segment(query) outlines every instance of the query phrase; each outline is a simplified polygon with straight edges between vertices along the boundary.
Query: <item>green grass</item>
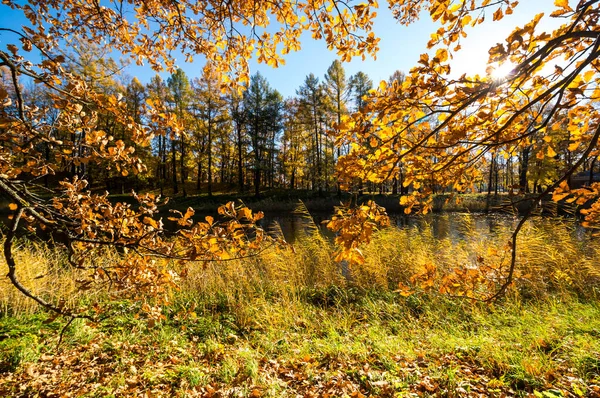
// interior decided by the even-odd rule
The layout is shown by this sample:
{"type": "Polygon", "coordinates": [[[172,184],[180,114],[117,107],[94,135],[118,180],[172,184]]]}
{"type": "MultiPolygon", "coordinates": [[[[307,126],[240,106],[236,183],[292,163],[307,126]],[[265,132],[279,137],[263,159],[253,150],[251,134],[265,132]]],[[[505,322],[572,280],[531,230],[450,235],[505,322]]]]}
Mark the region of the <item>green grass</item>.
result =
{"type": "Polygon", "coordinates": [[[295,241],[293,249],[273,249],[256,258],[188,267],[188,275],[168,297],[168,305],[160,298],[144,297],[139,300],[111,299],[101,291],[76,292],[73,281],[78,276],[65,267],[62,255],[41,245],[22,244],[17,251],[19,274],[24,283],[54,302],[67,298],[70,305],[97,303],[105,310],[104,319],[94,324],[78,319],[64,332],[62,343],[57,349],[58,336],[67,319],[53,319],[17,296],[10,285],[0,280],[0,396],[46,396],[50,394],[96,397],[148,395],[163,396],[306,396],[460,396],[590,396],[600,391],[600,307],[598,299],[600,252],[593,241],[577,238],[568,226],[555,223],[551,229],[543,228],[539,220],[528,224],[519,242],[517,283],[503,300],[492,304],[449,298],[437,292],[443,275],[455,267],[480,261],[488,265],[502,260],[509,229],[500,229],[489,235],[475,233],[469,215],[461,223],[463,238],[437,240],[429,229],[382,230],[364,250],[366,264],[353,266],[346,272],[332,260],[332,242],[311,232],[295,241]],[[432,287],[421,288],[410,278],[428,264],[435,264],[438,274],[432,287]],[[149,319],[141,304],[160,306],[164,319],[159,322],[149,319]],[[398,290],[398,283],[415,285],[413,293],[405,298],[398,290]]]}
{"type": "Polygon", "coordinates": [[[0,342],[1,364],[0,392],[5,396],[18,396],[18,391],[25,387],[40,394],[51,391],[79,391],[90,396],[106,396],[91,387],[99,382],[108,394],[124,395],[161,388],[165,396],[199,393],[209,387],[229,394],[236,390],[248,395],[255,389],[265,396],[293,396],[309,392],[343,391],[342,387],[368,395],[396,396],[403,393],[448,394],[458,391],[495,391],[519,395],[552,390],[585,395],[599,382],[600,331],[600,309],[596,303],[552,298],[529,303],[506,301],[493,305],[461,303],[430,295],[421,296],[424,311],[414,316],[409,299],[394,294],[380,295],[364,294],[354,302],[325,307],[301,299],[291,302],[258,300],[248,305],[253,325],[252,329],[238,327],[236,312],[205,309],[205,315],[186,317],[172,309],[167,312],[167,319],[151,329],[144,319],[132,315],[106,321],[92,327],[78,320],[66,332],[63,346],[56,352],[57,329],[63,321],[44,324],[40,314],[0,318],[0,332],[11,336],[0,342]],[[36,384],[41,374],[52,380],[43,386],[36,384]],[[332,379],[345,380],[338,387],[330,384],[332,379]],[[109,369],[113,370],[100,376],[94,374],[109,369]]]}

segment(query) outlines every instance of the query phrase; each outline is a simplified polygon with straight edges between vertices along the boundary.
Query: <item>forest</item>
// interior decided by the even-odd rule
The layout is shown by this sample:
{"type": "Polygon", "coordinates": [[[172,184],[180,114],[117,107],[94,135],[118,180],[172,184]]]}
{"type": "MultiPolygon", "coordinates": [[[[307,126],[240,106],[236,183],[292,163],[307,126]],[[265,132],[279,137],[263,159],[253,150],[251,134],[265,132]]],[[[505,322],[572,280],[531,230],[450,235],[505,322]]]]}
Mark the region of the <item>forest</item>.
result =
{"type": "MultiPolygon", "coordinates": [[[[59,181],[76,177],[87,180],[93,191],[127,194],[134,190],[155,190],[162,195],[181,196],[204,194],[211,196],[216,192],[232,194],[251,193],[258,198],[262,190],[279,189],[309,191],[320,194],[342,192],[336,175],[337,159],[349,154],[351,146],[336,139],[339,125],[351,113],[362,111],[374,89],[373,81],[363,71],[347,77],[342,62],[335,60],[321,78],[310,72],[293,97],[284,99],[259,72],[251,77],[241,94],[237,91],[222,91],[220,78],[214,69],[204,68],[199,76],[189,77],[179,68],[164,81],[158,74],[145,84],[125,73],[128,62],[114,60],[96,45],[80,42],[65,57],[65,68],[75,73],[94,91],[103,95],[116,95],[134,122],[153,125],[147,108],[156,102],[164,105],[164,110],[180,121],[181,134],[171,130],[157,134],[145,145],[136,144],[111,112],[97,112],[97,128],[132,149],[148,170],[142,174],[107,168],[106,164],[95,160],[86,145],[86,130],[56,129],[53,134],[57,140],[69,143],[73,150],[48,145],[44,150],[45,159],[61,158],[55,173],[45,173],[40,183],[47,188],[57,186],[59,181]]],[[[565,144],[552,149],[552,157],[545,157],[543,142],[532,141],[513,149],[508,145],[478,165],[478,176],[469,192],[490,194],[539,192],[558,179],[560,171],[570,167],[582,157],[582,151],[565,144]]],[[[413,187],[405,182],[403,166],[399,164],[397,170],[382,182],[355,180],[355,185],[343,191],[398,194],[406,194],[413,187]]],[[[29,83],[26,78],[20,83],[23,100],[41,109],[52,109],[51,90],[29,83]]],[[[572,188],[597,182],[600,176],[595,175],[596,157],[587,156],[570,180],[572,188]]],[[[451,193],[465,191],[426,180],[424,184],[434,193],[451,193]]],[[[387,86],[400,85],[405,81],[405,73],[396,70],[388,79],[387,86]]],[[[9,98],[15,95],[6,65],[2,86],[9,98]]],[[[569,143],[569,130],[557,130],[554,139],[561,143],[569,143]]],[[[58,116],[60,110],[55,109],[45,114],[50,125],[58,116]]],[[[432,115],[424,120],[430,123],[436,118],[432,115]]]]}
{"type": "Polygon", "coordinates": [[[330,0],[271,1],[3,0],[0,10],[22,18],[18,23],[0,22],[0,276],[0,397],[90,396],[306,397],[425,396],[600,397],[600,244],[600,143],[600,0],[548,0],[533,18],[488,49],[486,73],[456,75],[451,61],[479,25],[498,24],[525,5],[509,0],[389,0],[384,3],[330,0]],[[346,61],[377,56],[379,45],[377,11],[386,6],[400,28],[426,18],[436,27],[415,66],[376,82],[366,72],[346,73],[346,61]],[[251,71],[248,59],[276,68],[308,40],[322,41],[338,57],[324,70],[307,70],[294,95],[285,98],[261,73],[251,71]],[[147,82],[129,74],[133,65],[153,70],[147,82]],[[180,62],[199,64],[197,75],[187,75],[180,62]],[[550,30],[540,29],[544,18],[560,21],[550,30]]]}

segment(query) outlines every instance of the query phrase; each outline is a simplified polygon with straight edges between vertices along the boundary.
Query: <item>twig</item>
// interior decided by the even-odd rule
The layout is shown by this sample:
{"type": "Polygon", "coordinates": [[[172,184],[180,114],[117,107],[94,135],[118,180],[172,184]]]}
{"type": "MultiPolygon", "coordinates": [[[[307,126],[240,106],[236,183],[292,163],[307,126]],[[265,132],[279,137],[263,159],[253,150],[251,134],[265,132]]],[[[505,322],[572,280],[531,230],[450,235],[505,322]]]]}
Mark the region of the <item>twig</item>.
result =
{"type": "Polygon", "coordinates": [[[58,353],[59,348],[61,344],[66,330],[76,318],[75,316],[71,316],[69,320],[63,327],[61,330],[57,344],[55,349],[58,353]]]}

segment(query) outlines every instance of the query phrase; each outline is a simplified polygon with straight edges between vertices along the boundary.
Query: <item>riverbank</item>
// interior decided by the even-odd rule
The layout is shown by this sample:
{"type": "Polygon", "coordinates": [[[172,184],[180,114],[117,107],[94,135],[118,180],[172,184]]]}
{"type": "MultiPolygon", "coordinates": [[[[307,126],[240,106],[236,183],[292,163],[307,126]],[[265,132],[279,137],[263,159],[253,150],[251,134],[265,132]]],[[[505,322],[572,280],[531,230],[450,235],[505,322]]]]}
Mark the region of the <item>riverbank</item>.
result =
{"type": "MultiPolygon", "coordinates": [[[[224,192],[218,192],[210,196],[205,193],[200,194],[180,195],[166,195],[169,199],[167,204],[159,206],[160,215],[168,216],[171,209],[184,212],[189,207],[202,214],[216,213],[218,207],[225,203],[232,201],[237,202],[241,201],[254,210],[272,214],[285,213],[293,213],[301,200],[310,212],[331,214],[334,208],[342,203],[346,204],[356,201],[361,204],[372,199],[379,205],[384,207],[389,214],[404,214],[404,207],[400,205],[400,195],[384,194],[365,194],[354,197],[347,193],[342,193],[339,197],[335,192],[330,192],[320,195],[316,192],[305,190],[272,189],[263,191],[260,198],[256,198],[253,194],[248,193],[224,192]]],[[[527,200],[536,196],[531,194],[525,195],[510,195],[503,193],[488,197],[486,193],[462,194],[443,194],[433,194],[432,212],[437,213],[451,212],[468,213],[478,213],[482,212],[522,214],[529,209],[531,202],[527,200]]],[[[542,202],[541,208],[546,215],[558,215],[573,214],[573,207],[565,204],[558,205],[549,199],[542,202]]],[[[121,202],[137,204],[135,198],[130,194],[112,194],[108,197],[114,202],[121,202]]],[[[9,202],[6,198],[0,198],[0,215],[6,215],[10,213],[8,208],[9,202]]]]}
{"type": "MultiPolygon", "coordinates": [[[[506,257],[507,227],[491,234],[473,230],[471,217],[464,217],[461,239],[438,239],[426,230],[413,228],[381,230],[363,250],[367,262],[345,270],[332,260],[332,243],[315,232],[306,233],[288,249],[270,249],[258,257],[220,263],[188,264],[177,288],[168,293],[168,304],[153,297],[117,298],[99,289],[77,290],[77,274],[65,266],[64,252],[23,241],[16,253],[22,283],[52,301],[71,307],[81,306],[102,317],[95,322],[76,320],[59,336],[67,320],[51,318],[4,281],[0,281],[0,396],[136,396],[192,397],[241,396],[245,397],[400,396],[600,396],[600,248],[572,235],[568,226],[557,224],[551,232],[528,222],[520,238],[516,281],[503,300],[492,303],[450,298],[438,292],[449,272],[473,264],[498,269],[506,257]],[[413,291],[407,293],[400,286],[410,286],[413,291]],[[431,279],[422,277],[431,270],[431,279]]],[[[486,296],[495,285],[481,284],[472,294],[486,296]]]]}
{"type": "MultiPolygon", "coordinates": [[[[214,212],[222,204],[231,201],[242,201],[251,208],[265,212],[283,212],[290,213],[296,209],[300,200],[310,212],[325,213],[331,213],[334,207],[354,201],[361,203],[371,200],[384,207],[391,214],[404,213],[404,207],[400,205],[400,195],[382,194],[365,194],[354,197],[345,193],[339,196],[332,192],[321,196],[311,191],[297,191],[273,190],[264,192],[259,199],[251,195],[223,194],[216,194],[212,196],[202,195],[178,196],[170,198],[168,204],[163,208],[173,208],[182,211],[190,207],[202,213],[214,212]]],[[[528,210],[531,203],[528,199],[536,195],[511,195],[505,194],[493,195],[488,199],[487,194],[481,194],[437,194],[433,196],[432,210],[434,213],[451,212],[475,213],[482,212],[523,213],[528,210]]],[[[559,207],[549,199],[542,202],[542,208],[546,214],[563,214],[572,213],[571,209],[564,206],[559,207]]],[[[116,195],[113,200],[131,200],[127,197],[116,195]]]]}

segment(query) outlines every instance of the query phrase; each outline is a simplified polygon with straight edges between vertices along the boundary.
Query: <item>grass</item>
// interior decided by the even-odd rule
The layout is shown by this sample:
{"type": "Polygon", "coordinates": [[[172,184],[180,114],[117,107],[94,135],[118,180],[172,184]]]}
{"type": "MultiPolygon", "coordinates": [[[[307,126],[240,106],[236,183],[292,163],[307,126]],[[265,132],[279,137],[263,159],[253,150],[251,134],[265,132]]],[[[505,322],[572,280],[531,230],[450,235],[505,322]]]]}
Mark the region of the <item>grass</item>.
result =
{"type": "Polygon", "coordinates": [[[130,395],[134,393],[160,391],[166,396],[208,395],[212,388],[228,396],[250,396],[255,389],[262,396],[321,395],[331,390],[337,396],[354,392],[374,396],[395,396],[412,393],[458,395],[478,392],[516,395],[553,390],[583,396],[592,393],[600,381],[597,357],[600,352],[600,309],[595,303],[549,299],[527,304],[511,301],[492,306],[468,305],[431,297],[421,298],[427,310],[418,316],[412,315],[407,299],[391,295],[385,297],[365,295],[354,303],[336,307],[322,307],[303,301],[273,302],[258,300],[252,303],[252,329],[239,325],[236,312],[207,312],[191,319],[171,309],[163,323],[152,328],[141,318],[127,317],[116,323],[126,322],[127,328],[120,329],[110,320],[93,328],[78,320],[68,331],[61,350],[55,350],[56,332],[62,321],[43,324],[43,317],[33,315],[1,319],[0,333],[6,333],[16,322],[32,326],[0,342],[2,373],[0,389],[4,396],[44,395],[54,391],[75,393],[84,396],[130,395]]]}
{"type": "Polygon", "coordinates": [[[23,244],[18,251],[21,276],[26,284],[55,302],[67,298],[71,304],[99,302],[107,309],[107,318],[93,325],[78,319],[66,330],[61,347],[55,347],[66,319],[53,319],[16,295],[4,280],[0,286],[0,396],[47,396],[51,394],[81,396],[247,396],[477,396],[593,396],[600,393],[600,307],[597,300],[600,252],[595,241],[577,238],[568,226],[556,223],[551,230],[538,220],[528,224],[520,242],[518,283],[502,301],[491,304],[448,298],[431,289],[417,289],[407,298],[397,292],[398,283],[411,284],[411,275],[433,262],[441,273],[484,256],[486,262],[500,261],[509,230],[500,228],[486,235],[474,232],[471,217],[464,216],[461,238],[435,239],[430,229],[382,230],[365,249],[366,264],[345,269],[332,260],[330,241],[313,232],[296,240],[293,250],[272,250],[257,258],[203,266],[189,266],[188,277],[180,282],[180,289],[171,293],[169,306],[147,299],[134,301],[122,299],[110,301],[100,292],[75,293],[74,275],[66,267],[61,253],[41,245],[23,244]],[[143,302],[162,307],[163,321],[155,323],[141,310],[143,302]],[[65,286],[64,291],[51,286],[65,286]]]}

